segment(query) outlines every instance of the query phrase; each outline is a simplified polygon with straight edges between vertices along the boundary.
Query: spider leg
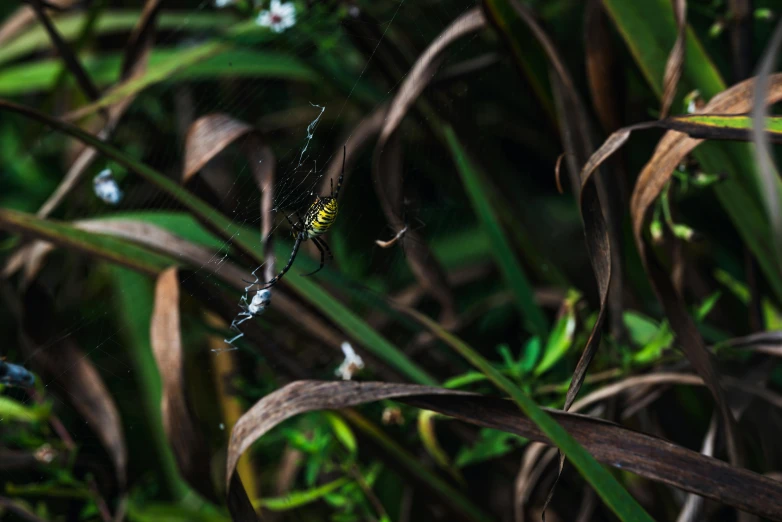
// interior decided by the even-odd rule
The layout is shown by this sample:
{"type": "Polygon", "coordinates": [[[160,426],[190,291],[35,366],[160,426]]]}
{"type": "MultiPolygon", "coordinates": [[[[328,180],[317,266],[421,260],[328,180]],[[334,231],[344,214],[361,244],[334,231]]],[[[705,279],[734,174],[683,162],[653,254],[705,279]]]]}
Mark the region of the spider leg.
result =
{"type": "Polygon", "coordinates": [[[290,219],[289,215],[286,214],[286,220],[288,221],[292,228],[296,229],[296,224],[293,223],[290,219]]]}
{"type": "MultiPolygon", "coordinates": [[[[315,244],[319,251],[321,256],[319,268],[314,271],[309,273],[302,274],[304,277],[313,275],[319,271],[324,267],[325,263],[325,251],[322,245],[322,240],[316,237],[313,237],[312,240],[314,244],[315,244]]],[[[330,255],[330,250],[329,253],[330,255]]]]}
{"type": "Polygon", "coordinates": [[[327,259],[333,261],[334,257],[330,248],[326,241],[321,237],[322,238],[317,238],[318,241],[323,248],[326,252],[327,259]]]}
{"type": "Polygon", "coordinates": [[[346,158],[346,147],[347,146],[343,145],[343,157],[342,168],[337,184],[336,190],[335,192],[332,185],[332,197],[337,200],[343,181],[345,168],[346,158]]]}
{"type": "Polygon", "coordinates": [[[291,267],[294,261],[300,246],[303,241],[306,240],[306,236],[304,232],[300,232],[297,237],[294,243],[293,249],[290,257],[286,265],[280,272],[280,273],[269,281],[261,285],[261,289],[269,288],[276,284],[285,274],[291,267]]]}

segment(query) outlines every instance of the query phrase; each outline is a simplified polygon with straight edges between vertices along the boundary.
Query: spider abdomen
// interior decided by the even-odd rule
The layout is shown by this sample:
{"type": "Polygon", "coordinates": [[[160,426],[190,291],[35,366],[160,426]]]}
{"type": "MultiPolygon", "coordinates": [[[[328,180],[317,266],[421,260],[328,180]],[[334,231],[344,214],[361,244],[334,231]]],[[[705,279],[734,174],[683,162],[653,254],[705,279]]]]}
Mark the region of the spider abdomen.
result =
{"type": "Polygon", "coordinates": [[[328,197],[320,199],[313,204],[307,213],[307,238],[313,238],[319,236],[327,232],[337,218],[338,206],[336,199],[328,197]]]}

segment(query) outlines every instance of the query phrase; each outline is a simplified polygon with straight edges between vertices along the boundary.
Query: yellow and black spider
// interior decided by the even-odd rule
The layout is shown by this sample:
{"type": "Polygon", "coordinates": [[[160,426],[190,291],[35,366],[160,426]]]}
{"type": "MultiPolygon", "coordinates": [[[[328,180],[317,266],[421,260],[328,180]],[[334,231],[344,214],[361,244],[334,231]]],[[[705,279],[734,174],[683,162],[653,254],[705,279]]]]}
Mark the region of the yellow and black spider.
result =
{"type": "Polygon", "coordinates": [[[337,199],[343,182],[345,164],[346,148],[343,146],[343,159],[342,168],[335,191],[332,178],[331,183],[331,195],[323,197],[316,195],[316,199],[302,218],[297,212],[298,222],[295,224],[286,216],[292,228],[291,232],[295,239],[291,255],[286,265],[279,274],[266,283],[258,283],[261,288],[269,288],[277,283],[287,272],[292,266],[301,244],[309,239],[315,244],[319,251],[321,256],[319,268],[314,271],[303,275],[308,276],[315,274],[324,267],[326,255],[330,258],[334,258],[329,247],[323,238],[319,237],[327,232],[336,220],[338,209],[337,199]]]}

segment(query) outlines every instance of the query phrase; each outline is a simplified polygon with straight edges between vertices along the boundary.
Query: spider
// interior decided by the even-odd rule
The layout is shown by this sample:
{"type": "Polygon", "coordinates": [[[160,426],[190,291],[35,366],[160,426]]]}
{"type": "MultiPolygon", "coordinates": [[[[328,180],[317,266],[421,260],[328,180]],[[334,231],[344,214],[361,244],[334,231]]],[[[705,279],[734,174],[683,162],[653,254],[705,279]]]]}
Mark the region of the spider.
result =
{"type": "Polygon", "coordinates": [[[334,258],[327,243],[320,236],[326,233],[336,220],[338,209],[337,199],[342,185],[344,175],[346,152],[346,147],[343,147],[343,157],[342,168],[335,191],[332,178],[331,183],[331,195],[322,197],[316,194],[316,198],[303,217],[297,212],[298,223],[294,224],[287,215],[286,217],[292,228],[291,232],[295,240],[290,258],[281,272],[269,281],[261,284],[261,288],[269,288],[278,283],[291,267],[301,245],[304,241],[311,240],[320,251],[320,266],[312,272],[301,275],[310,276],[321,270],[325,264],[326,256],[334,258]]]}

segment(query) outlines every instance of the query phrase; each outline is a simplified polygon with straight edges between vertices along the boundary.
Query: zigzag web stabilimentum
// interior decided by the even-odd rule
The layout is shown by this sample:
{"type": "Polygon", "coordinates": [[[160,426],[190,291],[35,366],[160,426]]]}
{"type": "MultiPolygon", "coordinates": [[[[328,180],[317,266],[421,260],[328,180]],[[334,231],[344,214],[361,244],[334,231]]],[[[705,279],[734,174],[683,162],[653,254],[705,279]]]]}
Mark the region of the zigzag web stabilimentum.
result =
{"type": "MultiPolygon", "coordinates": [[[[232,321],[230,329],[236,333],[235,337],[223,339],[227,348],[211,350],[215,352],[231,351],[238,349],[234,343],[243,337],[244,333],[239,329],[240,325],[256,316],[261,315],[271,303],[272,292],[271,288],[261,288],[250,298],[251,289],[263,283],[258,276],[258,271],[265,265],[260,265],[253,270],[252,275],[254,279],[244,289],[244,293],[240,299],[239,304],[241,311],[232,321]]],[[[291,193],[297,192],[300,187],[307,182],[311,175],[315,174],[316,178],[312,186],[320,179],[316,165],[297,183],[291,180],[289,175],[284,176],[279,184],[280,189],[275,191],[274,206],[274,212],[288,206],[291,201],[295,205],[300,202],[291,193]]],[[[315,131],[327,107],[314,104],[310,102],[311,106],[321,110],[307,126],[305,140],[300,152],[298,162],[294,168],[294,172],[309,159],[305,155],[314,136],[315,131]]],[[[308,190],[305,195],[313,195],[312,190],[308,190]]]]}

